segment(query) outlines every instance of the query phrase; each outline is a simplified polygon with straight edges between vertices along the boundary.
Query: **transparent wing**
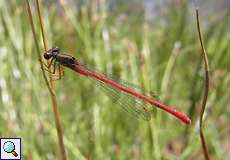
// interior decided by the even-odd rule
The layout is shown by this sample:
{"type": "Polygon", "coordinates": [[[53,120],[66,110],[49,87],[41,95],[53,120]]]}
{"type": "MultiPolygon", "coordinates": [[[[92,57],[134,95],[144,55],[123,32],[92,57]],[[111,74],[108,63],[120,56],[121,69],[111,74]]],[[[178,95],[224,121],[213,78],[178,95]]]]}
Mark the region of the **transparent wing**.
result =
{"type": "Polygon", "coordinates": [[[102,75],[112,80],[117,83],[133,90],[139,93],[144,94],[153,98],[159,101],[160,101],[160,96],[158,94],[151,90],[146,92],[147,91],[140,86],[139,85],[128,82],[120,78],[113,75],[114,74],[109,74],[96,69],[95,68],[81,63],[81,65],[90,70],[98,73],[101,75],[102,75]]]}
{"type": "Polygon", "coordinates": [[[146,92],[143,88],[135,84],[128,82],[124,81],[124,80],[112,77],[112,79],[111,77],[106,75],[106,77],[109,77],[111,79],[119,84],[120,84],[137,92],[148,96],[153,98],[159,101],[160,101],[160,98],[155,92],[151,91],[146,92]]]}
{"type": "Polygon", "coordinates": [[[108,97],[112,99],[112,101],[120,106],[127,112],[132,116],[133,116],[138,119],[146,120],[147,121],[151,119],[151,109],[152,107],[150,105],[143,101],[138,99],[138,98],[116,88],[101,81],[99,81],[93,78],[89,77],[89,79],[95,83],[98,87],[99,88],[105,92],[108,97]]]}

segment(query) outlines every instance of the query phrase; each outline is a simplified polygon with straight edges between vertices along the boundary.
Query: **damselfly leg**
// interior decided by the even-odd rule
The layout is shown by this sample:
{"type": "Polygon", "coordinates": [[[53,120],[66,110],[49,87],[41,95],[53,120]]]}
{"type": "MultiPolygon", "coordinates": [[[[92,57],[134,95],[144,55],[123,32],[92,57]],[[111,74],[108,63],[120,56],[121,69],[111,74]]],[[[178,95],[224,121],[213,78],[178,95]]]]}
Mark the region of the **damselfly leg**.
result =
{"type": "Polygon", "coordinates": [[[57,63],[56,59],[52,58],[48,64],[47,64],[43,61],[44,66],[44,70],[48,72],[49,74],[50,72],[51,78],[52,81],[61,80],[64,76],[64,69],[62,65],[58,62],[57,63]]]}

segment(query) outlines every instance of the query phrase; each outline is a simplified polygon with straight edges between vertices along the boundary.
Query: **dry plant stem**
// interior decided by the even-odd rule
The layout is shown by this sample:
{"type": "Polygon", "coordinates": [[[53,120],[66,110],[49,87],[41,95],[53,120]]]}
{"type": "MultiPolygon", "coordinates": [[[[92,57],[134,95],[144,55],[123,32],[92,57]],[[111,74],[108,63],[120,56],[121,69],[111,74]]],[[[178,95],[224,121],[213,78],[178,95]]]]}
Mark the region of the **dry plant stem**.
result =
{"type": "Polygon", "coordinates": [[[38,15],[41,28],[43,43],[45,51],[47,50],[47,44],[45,34],[44,29],[43,25],[44,27],[43,20],[41,17],[41,15],[40,6],[38,0],[36,0],[36,3],[38,15]]]}
{"type": "Polygon", "coordinates": [[[42,71],[43,76],[45,80],[45,82],[47,86],[52,93],[53,95],[53,92],[49,85],[49,83],[45,73],[44,64],[43,66],[41,55],[40,57],[40,52],[37,38],[36,37],[35,28],[33,23],[31,10],[30,7],[29,2],[30,1],[26,0],[27,6],[27,10],[29,17],[31,27],[32,31],[35,44],[35,46],[39,59],[40,64],[42,71]]]}
{"type": "MultiPolygon", "coordinates": [[[[61,124],[60,115],[59,107],[58,106],[56,97],[53,87],[53,82],[50,75],[50,83],[49,88],[52,90],[49,90],[51,95],[52,104],[54,113],[55,123],[57,131],[58,138],[60,151],[60,156],[61,160],[65,160],[67,159],[66,156],[65,148],[63,138],[63,133],[61,124]]],[[[44,30],[43,19],[41,17],[40,6],[38,0],[36,0],[37,11],[38,13],[40,24],[42,35],[43,43],[45,51],[47,50],[47,46],[45,34],[44,30]]]]}
{"type": "Polygon", "coordinates": [[[202,50],[202,55],[204,60],[205,68],[205,78],[204,95],[202,103],[202,107],[201,109],[199,125],[200,129],[200,136],[202,144],[203,151],[205,159],[206,160],[210,160],[208,150],[206,143],[205,138],[203,131],[203,116],[205,109],[208,96],[209,88],[209,68],[207,55],[203,42],[200,28],[199,15],[198,9],[196,9],[196,14],[197,26],[199,37],[200,42],[202,50]]]}
{"type": "MultiPolygon", "coordinates": [[[[47,44],[45,34],[44,29],[43,25],[44,26],[43,20],[41,16],[40,5],[38,1],[39,0],[36,0],[37,12],[38,15],[41,28],[42,37],[44,49],[46,52],[47,48],[47,44]]],[[[51,78],[51,74],[49,74],[50,84],[51,87],[54,91],[54,87],[53,82],[51,78]]],[[[48,68],[49,70],[50,72],[50,68],[48,68]]],[[[47,62],[48,64],[48,61],[47,62]]]]}
{"type": "MultiPolygon", "coordinates": [[[[60,123],[59,111],[58,109],[56,97],[54,92],[50,84],[49,83],[47,76],[46,77],[44,66],[42,61],[42,57],[41,57],[39,48],[38,41],[36,37],[35,29],[32,17],[29,1],[27,0],[26,0],[27,6],[27,10],[29,17],[30,23],[32,30],[33,36],[35,43],[36,48],[38,57],[39,57],[39,60],[42,71],[43,76],[46,84],[50,93],[53,105],[53,108],[55,116],[55,122],[57,130],[60,149],[61,151],[60,155],[62,160],[66,160],[65,147],[64,149],[63,136],[62,131],[60,123]]],[[[40,12],[39,10],[39,14],[40,16],[40,12]]]]}

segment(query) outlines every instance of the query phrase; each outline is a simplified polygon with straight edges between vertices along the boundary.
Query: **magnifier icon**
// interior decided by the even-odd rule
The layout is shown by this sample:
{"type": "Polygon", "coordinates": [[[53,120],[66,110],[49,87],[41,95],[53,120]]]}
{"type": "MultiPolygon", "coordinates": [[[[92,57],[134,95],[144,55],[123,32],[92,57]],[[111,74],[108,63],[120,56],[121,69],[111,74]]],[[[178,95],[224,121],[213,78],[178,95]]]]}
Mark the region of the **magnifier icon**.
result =
{"type": "Polygon", "coordinates": [[[3,144],[3,149],[5,152],[13,154],[16,158],[18,155],[15,150],[15,146],[13,142],[12,141],[8,141],[3,144]]]}

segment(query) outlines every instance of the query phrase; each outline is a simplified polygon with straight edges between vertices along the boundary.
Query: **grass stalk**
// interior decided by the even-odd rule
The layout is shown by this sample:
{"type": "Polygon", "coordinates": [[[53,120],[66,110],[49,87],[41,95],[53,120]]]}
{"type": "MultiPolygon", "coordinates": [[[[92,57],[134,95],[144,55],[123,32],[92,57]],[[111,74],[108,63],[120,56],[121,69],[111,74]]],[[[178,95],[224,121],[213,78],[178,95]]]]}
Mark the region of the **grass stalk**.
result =
{"type": "MultiPolygon", "coordinates": [[[[52,104],[54,113],[55,121],[56,128],[58,137],[60,152],[60,156],[62,160],[66,160],[67,159],[66,156],[64,144],[63,139],[63,135],[62,128],[60,120],[60,115],[59,108],[58,106],[56,97],[53,86],[52,81],[49,82],[47,76],[46,76],[44,67],[41,55],[40,56],[40,51],[37,38],[36,36],[35,29],[33,21],[32,16],[30,5],[28,0],[26,0],[27,6],[27,10],[32,31],[36,49],[40,64],[42,72],[43,77],[45,81],[47,87],[51,96],[52,104]]],[[[47,49],[46,40],[44,32],[42,19],[41,17],[39,4],[38,0],[36,0],[36,4],[37,10],[39,17],[41,28],[43,40],[44,47],[45,51],[47,49]]]]}
{"type": "Polygon", "coordinates": [[[207,145],[205,139],[205,137],[203,131],[203,115],[206,107],[207,97],[208,99],[209,87],[209,68],[207,55],[203,42],[202,34],[201,33],[199,17],[199,12],[197,8],[196,11],[196,17],[197,27],[199,38],[200,43],[202,50],[202,56],[204,61],[205,69],[205,77],[204,90],[204,94],[202,102],[200,117],[199,122],[199,126],[200,130],[199,130],[202,146],[203,152],[205,159],[206,160],[210,160],[207,145]]]}

